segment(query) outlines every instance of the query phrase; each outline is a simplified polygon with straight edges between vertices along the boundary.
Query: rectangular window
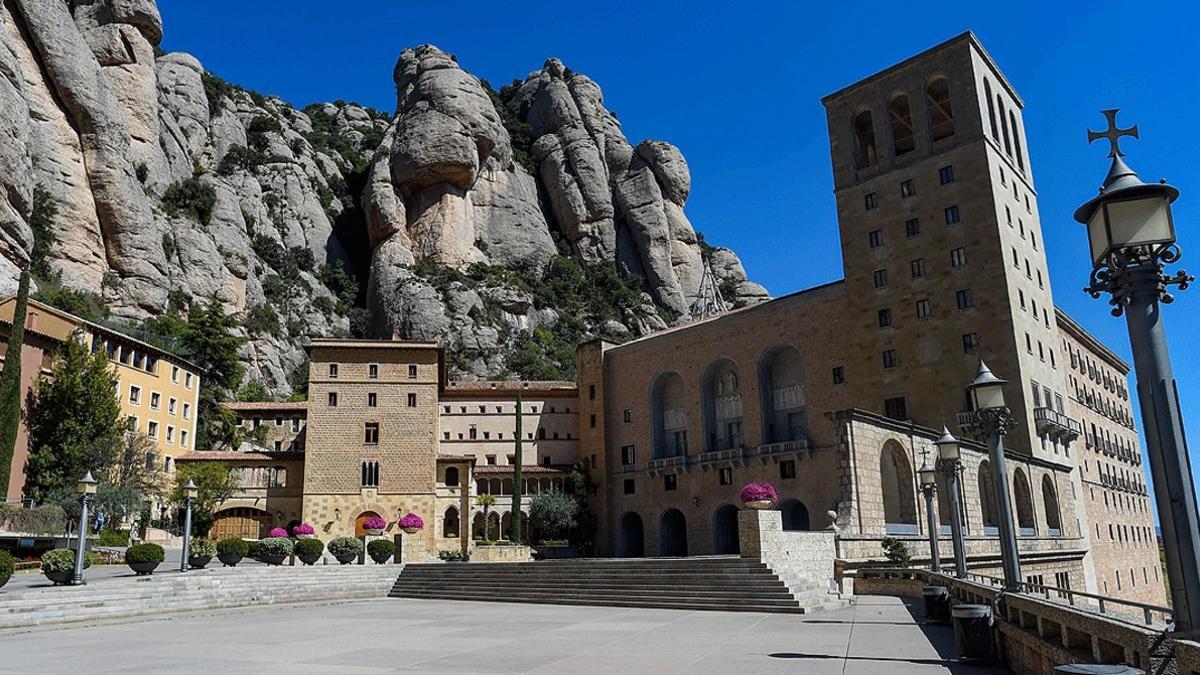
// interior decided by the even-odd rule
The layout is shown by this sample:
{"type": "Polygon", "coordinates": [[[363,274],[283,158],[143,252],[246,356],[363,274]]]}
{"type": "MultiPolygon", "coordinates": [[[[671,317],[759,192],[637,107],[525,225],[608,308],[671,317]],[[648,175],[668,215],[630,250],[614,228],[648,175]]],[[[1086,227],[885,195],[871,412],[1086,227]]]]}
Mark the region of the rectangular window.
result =
{"type": "Polygon", "coordinates": [[[931,307],[928,299],[922,299],[916,302],[916,313],[917,317],[922,319],[931,317],[931,307]]]}
{"type": "Polygon", "coordinates": [[[883,242],[882,230],[874,230],[869,233],[869,247],[873,249],[882,246],[883,242]]]}
{"type": "Polygon", "coordinates": [[[408,379],[417,379],[418,375],[418,369],[416,365],[408,365],[408,379]]]}
{"type": "Polygon", "coordinates": [[[159,410],[161,405],[161,397],[160,393],[156,392],[152,392],[150,402],[150,408],[154,410],[159,410]]]}
{"type": "Polygon", "coordinates": [[[865,208],[867,210],[873,210],[878,206],[876,193],[872,192],[866,194],[864,198],[865,208]]]}
{"type": "Polygon", "coordinates": [[[913,237],[920,234],[920,224],[918,218],[907,219],[905,225],[906,237],[913,237]]]}
{"type": "Polygon", "coordinates": [[[965,248],[959,247],[961,248],[956,248],[951,251],[951,268],[959,268],[964,266],[966,262],[965,248]]]}
{"type": "Polygon", "coordinates": [[[963,334],[962,338],[963,352],[967,354],[971,354],[976,353],[978,346],[978,338],[976,333],[963,334]]]}
{"type": "Polygon", "coordinates": [[[945,222],[948,225],[955,224],[960,222],[960,216],[959,207],[956,205],[944,208],[945,222]]]}
{"type": "Polygon", "coordinates": [[[786,480],[788,479],[792,479],[796,478],[795,460],[784,460],[779,463],[779,469],[780,479],[786,480]]]}
{"type": "Polygon", "coordinates": [[[910,265],[911,275],[913,279],[921,278],[926,275],[926,264],[924,258],[921,258],[910,261],[910,265]]]}
{"type": "Polygon", "coordinates": [[[417,407],[417,393],[407,393],[407,407],[417,407]]]}
{"type": "Polygon", "coordinates": [[[148,421],[147,432],[148,437],[152,439],[158,439],[158,422],[154,421],[148,421]]]}
{"type": "Polygon", "coordinates": [[[908,420],[908,415],[906,398],[902,396],[890,398],[884,400],[884,413],[886,417],[897,420],[908,420]]]}
{"type": "Polygon", "coordinates": [[[887,286],[887,273],[886,269],[880,269],[873,272],[874,288],[882,288],[887,286]]]}
{"type": "Polygon", "coordinates": [[[955,181],[954,165],[949,165],[939,169],[939,176],[940,184],[945,185],[955,181]]]}
{"type": "Polygon", "coordinates": [[[900,182],[900,191],[902,199],[915,195],[915,186],[912,179],[908,179],[900,182]]]}
{"type": "Polygon", "coordinates": [[[379,376],[379,365],[373,363],[368,365],[368,377],[372,379],[377,379],[379,376]]]}
{"type": "Polygon", "coordinates": [[[174,436],[175,428],[168,425],[166,429],[166,440],[169,444],[174,441],[174,436]]]}
{"type": "Polygon", "coordinates": [[[172,416],[176,415],[177,402],[176,398],[173,397],[168,399],[168,414],[172,416]]]}
{"type": "Polygon", "coordinates": [[[631,409],[623,409],[623,423],[631,423],[632,419],[632,414],[631,409]]]}
{"type": "Polygon", "coordinates": [[[179,438],[180,437],[179,443],[180,447],[188,448],[188,434],[187,430],[180,430],[179,438]]]}
{"type": "Polygon", "coordinates": [[[833,368],[832,371],[833,385],[842,384],[845,382],[844,367],[839,366],[833,368]]]}
{"type": "Polygon", "coordinates": [[[892,318],[891,311],[889,308],[886,308],[878,310],[878,324],[880,328],[884,328],[892,326],[892,318]]]}
{"type": "Polygon", "coordinates": [[[623,491],[625,495],[631,495],[635,494],[635,483],[634,479],[625,479],[623,482],[623,491]]]}
{"type": "Polygon", "coordinates": [[[589,425],[591,428],[595,428],[597,419],[595,414],[591,414],[589,417],[589,425]]]}
{"type": "Polygon", "coordinates": [[[594,384],[590,384],[588,389],[589,393],[589,400],[595,400],[596,394],[596,389],[594,384]]]}
{"type": "Polygon", "coordinates": [[[329,378],[337,378],[339,368],[338,364],[334,363],[330,363],[328,366],[328,374],[329,378]]]}
{"type": "Polygon", "coordinates": [[[279,453],[282,449],[282,442],[281,440],[278,440],[274,441],[274,451],[279,453]]]}
{"type": "Polygon", "coordinates": [[[178,383],[178,378],[180,370],[178,366],[172,366],[171,377],[171,381],[174,383],[178,383]]]}
{"type": "Polygon", "coordinates": [[[882,354],[883,368],[888,369],[897,367],[897,360],[896,353],[894,349],[883,350],[882,354]]]}
{"type": "Polygon", "coordinates": [[[364,444],[375,445],[379,443],[379,423],[375,422],[366,422],[364,425],[364,444]]]}
{"type": "Polygon", "coordinates": [[[300,431],[301,423],[301,419],[298,417],[293,417],[291,421],[291,430],[293,433],[297,433],[300,431]]]}
{"type": "Polygon", "coordinates": [[[184,403],[182,407],[182,416],[184,420],[190,419],[190,404],[184,403]]]}
{"type": "Polygon", "coordinates": [[[664,477],[664,491],[673,491],[677,489],[677,476],[674,474],[666,474],[664,477]]]}
{"type": "Polygon", "coordinates": [[[635,449],[635,445],[627,445],[621,447],[621,455],[622,465],[627,466],[634,465],[636,462],[635,449]]]}
{"type": "Polygon", "coordinates": [[[137,417],[133,415],[128,415],[126,421],[126,431],[132,433],[136,433],[139,428],[139,422],[137,417]]]}
{"type": "Polygon", "coordinates": [[[970,289],[963,289],[956,292],[956,302],[958,309],[963,310],[969,309],[973,307],[973,301],[971,291],[970,289]]]}
{"type": "Polygon", "coordinates": [[[129,393],[129,403],[133,405],[140,405],[141,397],[140,399],[141,392],[141,388],[135,385],[131,385],[129,393]]]}
{"type": "Polygon", "coordinates": [[[377,407],[377,392],[369,392],[367,395],[367,407],[377,407]]]}
{"type": "Polygon", "coordinates": [[[719,475],[719,485],[732,485],[732,468],[728,467],[723,467],[719,469],[718,477],[719,475]]]}
{"type": "Polygon", "coordinates": [[[283,420],[282,416],[277,416],[275,419],[275,426],[280,427],[278,426],[283,426],[283,420]]]}
{"type": "Polygon", "coordinates": [[[336,407],[338,398],[336,392],[328,392],[328,407],[336,407]]]}

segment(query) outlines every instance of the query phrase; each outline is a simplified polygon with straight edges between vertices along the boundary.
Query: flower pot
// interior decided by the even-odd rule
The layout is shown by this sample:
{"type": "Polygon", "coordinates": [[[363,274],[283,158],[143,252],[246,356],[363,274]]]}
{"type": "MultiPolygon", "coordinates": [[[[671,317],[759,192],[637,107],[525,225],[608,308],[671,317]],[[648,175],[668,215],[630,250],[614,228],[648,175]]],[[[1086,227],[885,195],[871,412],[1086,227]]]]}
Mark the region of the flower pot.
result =
{"type": "Polygon", "coordinates": [[[306,566],[311,566],[315,564],[320,559],[320,555],[313,557],[299,556],[298,554],[297,558],[306,566]]]}
{"type": "Polygon", "coordinates": [[[43,574],[56,585],[65,585],[70,582],[72,575],[72,571],[47,571],[43,570],[43,574]]]}
{"type": "Polygon", "coordinates": [[[410,534],[414,534],[422,528],[414,527],[403,527],[402,529],[405,533],[410,534]]]}
{"type": "Polygon", "coordinates": [[[335,557],[339,563],[344,565],[349,564],[353,561],[357,559],[357,554],[350,554],[348,555],[339,555],[335,556],[335,557]]]}
{"type": "Polygon", "coordinates": [[[280,565],[287,556],[287,554],[270,554],[260,553],[260,561],[266,564],[276,566],[280,565]]]}
{"type": "Polygon", "coordinates": [[[771,508],[773,503],[768,500],[758,500],[756,501],[751,501],[745,502],[745,506],[753,510],[765,510],[771,508]]]}
{"type": "Polygon", "coordinates": [[[218,554],[218,558],[226,567],[233,567],[242,560],[243,556],[231,554],[218,554]]]}
{"type": "Polygon", "coordinates": [[[138,562],[134,563],[127,563],[128,566],[139,576],[149,575],[157,568],[160,563],[158,562],[138,562]]]}
{"type": "Polygon", "coordinates": [[[8,582],[11,577],[0,577],[0,588],[1,588],[8,582]]]}
{"type": "Polygon", "coordinates": [[[205,568],[212,558],[212,556],[189,556],[188,561],[189,567],[193,569],[201,569],[205,568]]]}
{"type": "Polygon", "coordinates": [[[365,532],[369,535],[376,536],[382,535],[384,531],[382,528],[376,529],[365,528],[365,532]]]}
{"type": "Polygon", "coordinates": [[[315,538],[316,534],[298,534],[297,533],[296,538],[301,539],[310,539],[315,538]]]}

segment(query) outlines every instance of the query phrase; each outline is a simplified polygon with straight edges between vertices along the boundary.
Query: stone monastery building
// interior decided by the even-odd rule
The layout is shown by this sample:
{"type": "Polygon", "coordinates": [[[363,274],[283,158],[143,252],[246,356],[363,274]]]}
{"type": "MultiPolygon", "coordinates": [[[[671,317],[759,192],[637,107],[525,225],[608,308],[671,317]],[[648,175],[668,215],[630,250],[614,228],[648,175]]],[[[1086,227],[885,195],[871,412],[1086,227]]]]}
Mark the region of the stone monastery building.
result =
{"type": "MultiPolygon", "coordinates": [[[[223,505],[213,535],[258,536],[263,529],[302,520],[313,524],[322,538],[360,533],[363,518],[376,514],[391,522],[412,510],[428,527],[403,539],[404,556],[423,557],[451,548],[469,549],[484,530],[478,495],[496,495],[491,533],[510,522],[514,474],[517,392],[521,390],[523,494],[575,487],[571,467],[585,468],[596,489],[586,497],[597,526],[592,551],[601,556],[680,556],[737,552],[737,491],[750,480],[770,481],[780,491],[784,529],[839,529],[841,558],[851,567],[880,556],[883,536],[907,540],[915,557],[927,555],[924,508],[915,471],[937,452],[932,444],[944,424],[965,441],[961,499],[971,570],[998,575],[997,506],[985,449],[955,422],[967,406],[964,390],[982,360],[1010,383],[1006,395],[1019,423],[1006,439],[1009,477],[1025,574],[1035,582],[1163,605],[1165,596],[1127,379],[1130,367],[1054,305],[1020,97],[973,34],[966,33],[825,97],[845,279],[619,344],[593,340],[577,348],[577,382],[447,382],[443,354],[437,343],[322,340],[312,342],[308,403],[229,404],[247,426],[270,425],[268,446],[251,453],[190,453],[177,461],[232,461],[244,479],[244,492],[223,505]]],[[[938,485],[943,556],[951,550],[945,485],[938,485]]]]}

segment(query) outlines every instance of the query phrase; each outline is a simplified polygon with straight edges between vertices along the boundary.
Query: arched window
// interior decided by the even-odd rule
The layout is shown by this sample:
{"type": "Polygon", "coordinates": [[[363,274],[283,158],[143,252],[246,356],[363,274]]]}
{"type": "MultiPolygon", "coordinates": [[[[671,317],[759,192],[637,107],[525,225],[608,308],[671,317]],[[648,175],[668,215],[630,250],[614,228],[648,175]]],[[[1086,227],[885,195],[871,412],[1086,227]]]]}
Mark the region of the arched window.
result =
{"type": "Polygon", "coordinates": [[[1000,137],[996,117],[991,86],[987,78],[984,78],[984,90],[990,125],[991,134],[994,140],[999,141],[1000,137]]]}
{"type": "Polygon", "coordinates": [[[806,440],[808,436],[808,419],[804,369],[799,352],[793,346],[774,348],[765,353],[759,364],[760,409],[762,413],[763,437],[765,443],[774,443],[806,440]]]}
{"type": "Polygon", "coordinates": [[[928,111],[931,127],[931,137],[934,142],[949,137],[955,133],[949,86],[946,78],[939,77],[931,80],[927,85],[926,90],[928,111]]]}
{"type": "Polygon", "coordinates": [[[889,100],[888,106],[894,151],[894,156],[900,156],[915,149],[915,145],[911,112],[908,95],[903,94],[897,94],[889,100]]]}
{"type": "Polygon", "coordinates": [[[379,462],[375,461],[364,461],[361,465],[361,476],[362,480],[361,485],[364,487],[379,487],[379,462]]]}
{"type": "Polygon", "coordinates": [[[472,520],[471,532],[473,539],[478,540],[485,538],[486,534],[484,530],[484,516],[482,512],[476,512],[472,520]]]}
{"type": "Polygon", "coordinates": [[[1046,519],[1047,533],[1051,536],[1062,536],[1061,516],[1055,486],[1049,474],[1043,476],[1042,485],[1042,496],[1046,519]]]}
{"type": "Polygon", "coordinates": [[[460,483],[460,475],[458,467],[449,467],[445,469],[445,485],[449,487],[458,487],[460,483]]]}
{"type": "Polygon", "coordinates": [[[998,503],[996,497],[995,488],[989,462],[985,461],[981,462],[978,473],[978,486],[980,498],[984,535],[993,535],[998,534],[998,503]]]}
{"type": "Polygon", "coordinates": [[[1036,523],[1030,486],[1024,471],[1019,467],[1014,471],[1013,480],[1013,496],[1015,503],[1018,528],[1018,534],[1022,536],[1032,536],[1036,534],[1036,523]]]}
{"type": "Polygon", "coordinates": [[[653,441],[652,458],[660,458],[687,455],[687,417],[685,391],[682,378],[675,372],[661,374],[656,378],[651,390],[651,415],[653,427],[653,441]]]}
{"type": "Polygon", "coordinates": [[[741,387],[740,376],[736,365],[728,359],[719,359],[706,367],[701,383],[702,407],[706,433],[705,446],[707,451],[725,450],[744,446],[741,387]]]}
{"type": "Polygon", "coordinates": [[[455,538],[459,537],[460,523],[459,512],[456,507],[451,506],[446,511],[443,518],[443,531],[442,536],[445,538],[455,538]]]}
{"type": "Polygon", "coordinates": [[[862,169],[874,166],[876,162],[876,148],[872,117],[870,111],[862,111],[853,118],[853,127],[856,143],[855,150],[856,168],[862,169]]]}
{"type": "Polygon", "coordinates": [[[1019,129],[1014,111],[1010,109],[1009,114],[1010,125],[1012,132],[1015,156],[1019,168],[1023,172],[1025,168],[1024,163],[1019,129]]]}
{"type": "Polygon", "coordinates": [[[1001,121],[1002,136],[1005,150],[1010,157],[1012,156],[1012,148],[1010,138],[1008,125],[1004,123],[1005,115],[1005,110],[1003,101],[997,93],[996,97],[996,101],[999,112],[999,117],[1001,121]]]}
{"type": "Polygon", "coordinates": [[[788,499],[781,502],[778,507],[781,513],[782,529],[786,531],[807,531],[812,529],[809,512],[807,508],[800,500],[794,499],[788,499]]]}
{"type": "Polygon", "coordinates": [[[908,460],[901,446],[894,441],[888,441],[881,450],[880,469],[884,514],[884,531],[889,534],[917,534],[917,514],[912,471],[908,460]]]}

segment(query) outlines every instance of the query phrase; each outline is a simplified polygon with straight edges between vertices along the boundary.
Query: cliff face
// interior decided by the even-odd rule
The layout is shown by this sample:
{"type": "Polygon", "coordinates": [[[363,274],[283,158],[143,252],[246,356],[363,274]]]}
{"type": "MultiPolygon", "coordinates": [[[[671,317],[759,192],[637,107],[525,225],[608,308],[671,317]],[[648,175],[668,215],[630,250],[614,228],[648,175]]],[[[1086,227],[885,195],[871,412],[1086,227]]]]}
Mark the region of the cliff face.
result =
{"type": "Polygon", "coordinates": [[[157,50],[164,28],[153,0],[3,0],[0,17],[0,290],[12,292],[19,267],[33,263],[47,284],[99,294],[115,316],[133,322],[162,313],[190,298],[218,297],[231,312],[241,313],[249,341],[243,353],[249,376],[285,393],[288,374],[303,363],[300,345],[308,337],[350,334],[438,339],[446,344],[458,375],[484,377],[545,367],[568,368],[564,343],[592,335],[628,336],[689,319],[707,256],[726,301],[744,305],[767,297],[728,249],[705,249],[684,214],[691,178],[679,149],[662,141],[627,142],[595,83],[553,59],[524,80],[495,92],[432,45],[403,51],[394,71],[397,107],[391,115],[340,102],[296,109],[282,100],[242,89],[207,73],[193,56],[157,50]]]}

